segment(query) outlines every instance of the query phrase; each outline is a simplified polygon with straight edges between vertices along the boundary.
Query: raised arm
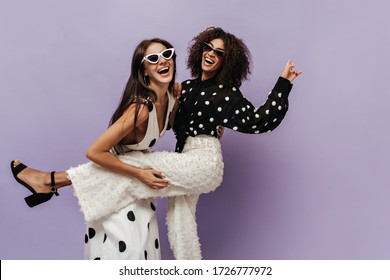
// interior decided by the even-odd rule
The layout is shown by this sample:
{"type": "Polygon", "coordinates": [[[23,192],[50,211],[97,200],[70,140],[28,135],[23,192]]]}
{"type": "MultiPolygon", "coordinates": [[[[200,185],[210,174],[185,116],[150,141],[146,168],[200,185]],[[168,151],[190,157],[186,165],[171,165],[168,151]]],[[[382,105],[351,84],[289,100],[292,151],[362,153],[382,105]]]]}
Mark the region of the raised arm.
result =
{"type": "Polygon", "coordinates": [[[288,97],[292,87],[291,82],[303,72],[294,69],[295,65],[290,59],[286,64],[280,76],[275,85],[269,94],[266,101],[261,106],[257,108],[243,96],[238,88],[232,88],[228,93],[229,97],[234,100],[234,104],[230,110],[224,110],[230,113],[222,119],[223,125],[237,131],[245,133],[252,133],[256,134],[271,131],[278,127],[284,118],[288,110],[288,97]]]}

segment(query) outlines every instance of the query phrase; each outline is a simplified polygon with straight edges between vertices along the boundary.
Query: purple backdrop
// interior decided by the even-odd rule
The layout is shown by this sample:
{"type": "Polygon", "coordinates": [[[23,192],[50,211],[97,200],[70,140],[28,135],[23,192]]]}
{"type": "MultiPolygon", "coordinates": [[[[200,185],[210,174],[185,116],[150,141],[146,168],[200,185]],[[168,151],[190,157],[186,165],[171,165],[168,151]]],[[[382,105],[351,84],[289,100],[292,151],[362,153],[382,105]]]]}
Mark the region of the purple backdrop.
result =
{"type": "MultiPolygon", "coordinates": [[[[1,121],[0,216],[1,222],[0,259],[83,259],[84,220],[71,188],[62,191],[60,197],[30,211],[22,199],[29,193],[14,182],[8,164],[15,157],[31,166],[45,170],[62,170],[86,161],[84,154],[90,143],[106,128],[111,114],[116,106],[128,76],[133,49],[140,40],[156,36],[166,38],[174,44],[178,55],[178,82],[190,76],[184,65],[188,43],[198,32],[209,26],[220,26],[244,39],[253,54],[253,76],[241,89],[254,104],[262,104],[288,58],[292,58],[304,73],[295,83],[290,100],[290,110],[281,126],[270,135],[245,135],[226,130],[222,140],[226,167],[223,185],[215,192],[201,197],[197,214],[204,259],[390,259],[389,181],[390,153],[389,108],[390,96],[385,85],[388,69],[390,42],[388,10],[390,6],[387,1],[315,1],[307,0],[285,1],[190,1],[174,0],[164,4],[160,1],[104,1],[2,0],[0,7],[0,111],[1,121]]],[[[165,260],[173,258],[166,237],[165,220],[165,200],[159,200],[159,213],[162,255],[165,260]]],[[[170,131],[157,148],[173,150],[174,139],[170,131]]]]}

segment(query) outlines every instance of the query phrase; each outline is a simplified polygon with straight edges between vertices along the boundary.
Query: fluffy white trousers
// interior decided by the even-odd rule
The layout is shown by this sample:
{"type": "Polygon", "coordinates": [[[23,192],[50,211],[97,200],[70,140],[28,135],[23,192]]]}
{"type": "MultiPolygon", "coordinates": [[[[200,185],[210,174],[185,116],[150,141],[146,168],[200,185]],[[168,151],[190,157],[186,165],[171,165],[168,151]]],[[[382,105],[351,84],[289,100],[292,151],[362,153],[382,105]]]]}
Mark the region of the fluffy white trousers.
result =
{"type": "Polygon", "coordinates": [[[213,191],[221,184],[223,175],[223,162],[220,141],[212,136],[200,135],[195,137],[188,137],[182,153],[168,152],[150,152],[134,151],[117,157],[123,162],[141,168],[151,167],[162,172],[171,183],[169,187],[158,190],[151,189],[140,181],[134,178],[113,173],[91,162],[69,169],[67,172],[72,182],[74,192],[79,201],[80,207],[87,222],[100,219],[118,211],[138,199],[143,199],[153,197],[168,197],[168,207],[166,220],[168,229],[168,237],[170,245],[176,259],[202,259],[196,223],[196,205],[200,194],[213,191]]]}

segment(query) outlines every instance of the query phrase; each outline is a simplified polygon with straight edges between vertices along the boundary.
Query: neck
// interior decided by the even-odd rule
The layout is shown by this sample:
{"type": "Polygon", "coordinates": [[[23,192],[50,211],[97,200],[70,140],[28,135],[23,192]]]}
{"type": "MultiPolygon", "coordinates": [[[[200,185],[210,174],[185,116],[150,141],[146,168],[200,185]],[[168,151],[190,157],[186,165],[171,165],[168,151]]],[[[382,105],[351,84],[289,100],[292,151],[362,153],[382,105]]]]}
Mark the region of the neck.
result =
{"type": "Polygon", "coordinates": [[[204,81],[208,80],[216,76],[215,75],[215,74],[210,73],[206,73],[203,71],[201,75],[201,80],[204,81]]]}
{"type": "Polygon", "coordinates": [[[159,101],[163,100],[165,96],[167,91],[168,91],[168,83],[167,85],[157,86],[151,83],[150,88],[154,90],[157,95],[157,101],[159,101]]]}

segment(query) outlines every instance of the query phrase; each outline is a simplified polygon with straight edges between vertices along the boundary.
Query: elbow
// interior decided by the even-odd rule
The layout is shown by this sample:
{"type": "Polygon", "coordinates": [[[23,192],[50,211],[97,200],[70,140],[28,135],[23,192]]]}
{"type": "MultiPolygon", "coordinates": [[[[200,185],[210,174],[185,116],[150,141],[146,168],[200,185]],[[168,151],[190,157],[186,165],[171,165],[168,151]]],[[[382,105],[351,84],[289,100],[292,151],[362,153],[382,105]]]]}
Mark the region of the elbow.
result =
{"type": "Polygon", "coordinates": [[[88,150],[85,155],[88,160],[89,158],[89,160],[94,162],[96,159],[96,153],[94,153],[92,149],[88,149],[88,150]]]}

